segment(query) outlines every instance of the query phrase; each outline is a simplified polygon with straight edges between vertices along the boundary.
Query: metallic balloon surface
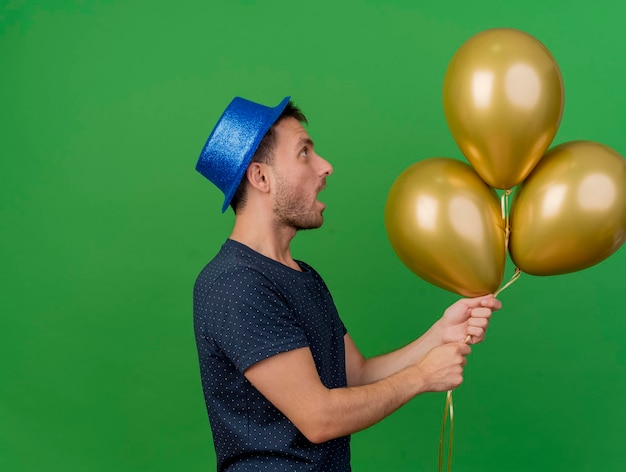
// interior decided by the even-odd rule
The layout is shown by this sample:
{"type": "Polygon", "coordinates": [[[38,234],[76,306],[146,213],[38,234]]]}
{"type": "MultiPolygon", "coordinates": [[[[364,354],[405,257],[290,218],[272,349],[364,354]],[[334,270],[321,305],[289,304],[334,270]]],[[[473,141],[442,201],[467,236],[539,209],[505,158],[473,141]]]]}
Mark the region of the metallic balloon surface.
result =
{"type": "Polygon", "coordinates": [[[484,183],[469,165],[458,160],[437,157],[424,160],[411,165],[394,182],[388,194],[385,210],[385,225],[391,245],[402,262],[418,276],[435,285],[463,296],[473,297],[493,293],[502,281],[506,257],[504,225],[498,196],[494,190],[484,183]]]}
{"type": "Polygon", "coordinates": [[[464,43],[455,54],[449,64],[444,78],[443,95],[444,111],[449,128],[458,146],[482,179],[494,188],[509,189],[523,181],[539,161],[554,138],[560,123],[563,111],[564,93],[561,72],[553,56],[543,44],[533,37],[519,30],[502,28],[484,31],[474,36],[464,43]]]}
{"type": "Polygon", "coordinates": [[[549,151],[518,190],[512,202],[510,219],[511,229],[509,248],[512,260],[523,272],[540,276],[564,274],[587,268],[605,259],[619,249],[626,239],[626,160],[614,150],[601,144],[589,141],[574,141],[557,146],[549,151]]]}

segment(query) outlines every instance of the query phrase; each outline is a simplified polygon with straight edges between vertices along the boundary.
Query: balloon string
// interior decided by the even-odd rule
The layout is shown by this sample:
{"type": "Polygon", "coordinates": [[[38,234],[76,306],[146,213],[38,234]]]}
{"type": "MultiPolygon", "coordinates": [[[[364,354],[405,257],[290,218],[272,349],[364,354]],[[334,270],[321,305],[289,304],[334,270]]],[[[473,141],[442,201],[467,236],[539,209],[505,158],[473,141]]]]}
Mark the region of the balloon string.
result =
{"type": "Polygon", "coordinates": [[[450,463],[453,439],[452,435],[453,429],[453,414],[452,391],[448,391],[447,393],[440,434],[438,461],[438,472],[442,472],[444,461],[444,440],[446,423],[447,423],[448,412],[450,412],[450,431],[449,444],[448,467],[449,472],[451,468],[450,463]]]}
{"type": "Polygon", "coordinates": [[[494,294],[494,298],[498,296],[499,294],[516,281],[518,280],[522,273],[522,271],[517,267],[516,266],[513,274],[510,280],[504,285],[497,290],[494,294]]]}
{"type": "Polygon", "coordinates": [[[512,189],[508,189],[501,195],[501,206],[502,218],[504,222],[505,238],[505,250],[508,250],[510,234],[511,233],[510,216],[510,211],[509,198],[512,192],[512,189]]]}
{"type": "MultiPolygon", "coordinates": [[[[452,455],[453,447],[454,419],[454,410],[453,405],[452,390],[448,390],[445,403],[440,434],[438,457],[438,472],[442,472],[444,463],[444,441],[446,425],[449,417],[450,426],[449,427],[448,452],[447,463],[447,471],[451,472],[452,455]]],[[[516,266],[514,273],[509,281],[495,292],[493,297],[496,297],[503,291],[517,280],[521,275],[521,270],[516,266]]],[[[463,342],[468,343],[471,339],[471,335],[468,335],[463,342]]]]}
{"type": "MultiPolygon", "coordinates": [[[[512,189],[508,189],[501,195],[501,205],[502,217],[504,222],[505,230],[505,251],[508,251],[510,235],[511,234],[510,213],[510,209],[509,198],[512,192],[512,189]]],[[[496,297],[519,278],[521,274],[521,270],[516,266],[514,273],[510,280],[503,286],[498,289],[494,294],[494,297],[496,297]]]]}
{"type": "MultiPolygon", "coordinates": [[[[448,453],[447,462],[447,472],[451,471],[453,445],[454,423],[454,411],[452,394],[452,390],[447,390],[446,402],[444,408],[439,444],[438,467],[438,472],[442,472],[444,461],[444,440],[446,424],[449,416],[450,425],[449,428],[448,453]]],[[[470,340],[472,335],[467,335],[464,341],[467,344],[470,340]]]]}

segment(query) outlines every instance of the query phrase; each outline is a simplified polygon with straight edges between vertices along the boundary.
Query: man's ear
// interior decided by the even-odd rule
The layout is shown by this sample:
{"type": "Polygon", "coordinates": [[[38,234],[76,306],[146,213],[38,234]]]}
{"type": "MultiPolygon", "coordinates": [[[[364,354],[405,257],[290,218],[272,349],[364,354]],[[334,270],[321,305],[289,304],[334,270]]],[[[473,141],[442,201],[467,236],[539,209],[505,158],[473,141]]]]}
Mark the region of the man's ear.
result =
{"type": "Polygon", "coordinates": [[[262,192],[268,192],[270,187],[270,183],[267,172],[268,166],[262,163],[258,162],[252,162],[248,167],[246,171],[246,176],[251,185],[257,189],[262,192]]]}

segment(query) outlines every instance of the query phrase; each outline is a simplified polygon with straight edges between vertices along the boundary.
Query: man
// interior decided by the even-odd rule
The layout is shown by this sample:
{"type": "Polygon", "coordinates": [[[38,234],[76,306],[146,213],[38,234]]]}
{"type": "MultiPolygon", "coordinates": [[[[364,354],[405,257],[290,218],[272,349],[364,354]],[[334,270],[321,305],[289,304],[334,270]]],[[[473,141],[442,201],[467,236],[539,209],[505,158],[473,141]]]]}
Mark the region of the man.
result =
{"type": "Polygon", "coordinates": [[[223,212],[231,205],[236,215],[233,231],[218,254],[199,274],[194,290],[194,322],[203,388],[220,471],[350,471],[349,436],[378,422],[422,392],[451,390],[459,385],[470,348],[464,341],[468,335],[470,344],[482,342],[491,314],[502,306],[491,296],[461,300],[449,307],[441,318],[423,336],[399,350],[367,360],[362,356],[341,321],[325,283],[311,266],[292,257],[289,244],[298,230],[321,227],[325,206],[318,198],[334,168],[315,152],[313,142],[304,128],[305,116],[286,97],[278,106],[271,108],[235,97],[214,128],[200,156],[196,169],[220,188],[225,193],[223,212]]]}

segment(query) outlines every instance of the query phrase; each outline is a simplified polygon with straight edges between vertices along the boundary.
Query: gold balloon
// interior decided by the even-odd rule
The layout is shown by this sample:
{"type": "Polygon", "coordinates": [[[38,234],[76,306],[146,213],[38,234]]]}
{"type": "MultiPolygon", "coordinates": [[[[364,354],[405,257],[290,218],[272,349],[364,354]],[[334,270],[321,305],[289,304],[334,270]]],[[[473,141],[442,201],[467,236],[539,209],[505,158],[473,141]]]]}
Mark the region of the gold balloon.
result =
{"type": "Polygon", "coordinates": [[[589,141],[576,141],[559,145],[548,152],[518,190],[511,205],[510,223],[511,229],[509,248],[512,260],[523,272],[542,276],[568,273],[584,269],[598,263],[613,254],[626,241],[626,160],[614,150],[601,144],[589,141]]]}
{"type": "Polygon", "coordinates": [[[463,296],[472,297],[493,293],[502,281],[506,256],[504,227],[499,200],[495,191],[482,181],[468,164],[449,158],[431,158],[413,164],[402,173],[393,184],[388,195],[385,210],[385,225],[391,245],[402,262],[418,276],[435,285],[463,296]]]}
{"type": "Polygon", "coordinates": [[[443,88],[443,101],[445,116],[452,135],[460,149],[482,179],[494,188],[509,189],[523,181],[539,161],[554,138],[562,117],[564,97],[562,77],[557,63],[546,47],[532,36],[514,29],[491,29],[473,36],[455,53],[446,71],[443,88]]]}

